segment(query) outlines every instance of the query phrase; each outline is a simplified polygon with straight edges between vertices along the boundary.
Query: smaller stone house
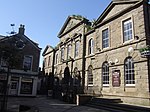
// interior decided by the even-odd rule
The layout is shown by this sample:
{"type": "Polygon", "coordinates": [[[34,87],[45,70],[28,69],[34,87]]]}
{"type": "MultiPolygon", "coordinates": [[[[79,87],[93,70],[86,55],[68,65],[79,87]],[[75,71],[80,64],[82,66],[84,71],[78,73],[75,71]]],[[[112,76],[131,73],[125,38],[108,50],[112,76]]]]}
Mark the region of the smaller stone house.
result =
{"type": "MultiPolygon", "coordinates": [[[[11,62],[12,64],[12,60],[8,65],[8,61],[4,59],[6,55],[3,56],[3,59],[1,56],[0,65],[0,71],[1,69],[0,75],[2,80],[6,81],[6,82],[8,86],[8,93],[9,95],[22,96],[36,96],[37,90],[37,85],[39,69],[39,64],[41,48],[39,48],[37,43],[34,42],[30,39],[24,34],[25,30],[24,25],[20,25],[19,31],[17,34],[5,37],[0,40],[0,46],[4,46],[4,47],[8,46],[10,50],[11,49],[16,49],[19,51],[17,52],[13,51],[16,53],[13,57],[16,62],[13,63],[13,66],[10,65],[11,62]],[[9,74],[8,72],[8,68],[9,66],[9,74]],[[18,64],[17,62],[18,59],[18,64]],[[10,46],[11,44],[11,48],[10,46]]],[[[6,49],[2,49],[5,51],[3,52],[7,52],[6,49]]],[[[9,60],[11,57],[12,56],[9,56],[9,60]]],[[[9,54],[11,54],[10,51],[9,54]]]]}

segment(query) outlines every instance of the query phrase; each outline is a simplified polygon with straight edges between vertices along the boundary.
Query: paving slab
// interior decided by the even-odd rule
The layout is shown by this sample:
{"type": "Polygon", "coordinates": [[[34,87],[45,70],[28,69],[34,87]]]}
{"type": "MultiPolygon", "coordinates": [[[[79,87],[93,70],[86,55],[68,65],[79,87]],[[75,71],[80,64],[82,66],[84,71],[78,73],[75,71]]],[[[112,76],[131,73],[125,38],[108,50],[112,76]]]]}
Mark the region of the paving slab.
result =
{"type": "MultiPolygon", "coordinates": [[[[98,109],[90,107],[84,106],[78,106],[75,104],[69,104],[65,102],[55,99],[50,98],[46,96],[38,96],[34,98],[30,97],[9,97],[8,100],[8,112],[19,112],[19,105],[23,105],[30,106],[32,108],[38,109],[39,112],[109,112],[109,111],[98,109]]],[[[34,111],[32,112],[36,112],[38,111],[34,111]]]]}

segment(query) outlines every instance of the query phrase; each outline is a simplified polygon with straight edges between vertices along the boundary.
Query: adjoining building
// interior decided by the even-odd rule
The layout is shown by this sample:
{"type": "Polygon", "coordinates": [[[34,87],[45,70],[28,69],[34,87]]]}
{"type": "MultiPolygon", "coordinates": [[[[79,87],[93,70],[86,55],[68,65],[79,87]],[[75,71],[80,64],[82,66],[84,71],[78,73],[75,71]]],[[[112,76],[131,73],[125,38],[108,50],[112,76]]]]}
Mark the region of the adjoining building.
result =
{"type": "MultiPolygon", "coordinates": [[[[84,70],[85,62],[84,58],[85,36],[84,38],[85,32],[89,29],[89,25],[91,24],[87,19],[79,15],[71,15],[73,16],[69,16],[66,21],[58,35],[58,36],[60,39],[60,43],[54,48],[53,48],[49,46],[46,47],[43,53],[44,59],[44,70],[45,74],[52,75],[54,75],[54,79],[53,82],[54,86],[58,86],[59,85],[64,86],[61,88],[65,88],[58,94],[67,94],[66,91],[62,91],[64,90],[68,90],[67,85],[72,85],[77,93],[79,93],[81,92],[81,88],[84,84],[84,78],[82,78],[85,71],[84,70]]],[[[54,94],[57,93],[54,89],[54,94]]],[[[56,89],[56,91],[59,91],[59,89],[56,89]]]]}
{"type": "Polygon", "coordinates": [[[54,50],[55,55],[53,59],[55,63],[49,66],[54,66],[54,70],[53,75],[58,78],[59,82],[63,81],[68,74],[73,78],[74,85],[76,81],[81,83],[82,89],[85,94],[93,95],[97,95],[105,97],[114,98],[120,98],[124,102],[136,104],[146,105],[150,105],[150,65],[149,63],[150,53],[150,6],[148,0],[113,0],[99,17],[94,23],[91,28],[88,20],[78,23],[69,17],[62,28],[58,36],[60,38],[60,42],[54,50]]]}
{"type": "Polygon", "coordinates": [[[41,48],[39,48],[37,43],[34,42],[30,39],[24,34],[25,30],[24,25],[20,25],[19,32],[16,34],[10,36],[6,36],[1,39],[0,42],[0,47],[6,47],[3,49],[5,55],[1,55],[0,72],[0,80],[3,80],[3,82],[6,82],[5,85],[8,85],[8,95],[23,96],[36,96],[37,92],[37,85],[39,69],[39,64],[41,48]],[[6,54],[8,51],[8,55],[7,59],[15,58],[11,60],[14,60],[8,63],[5,56],[7,56],[6,54]],[[14,50],[19,50],[17,51],[19,52],[12,51],[12,55],[14,52],[17,53],[11,57],[10,54],[11,49],[14,50]],[[14,66],[11,66],[12,62],[14,66]]]}

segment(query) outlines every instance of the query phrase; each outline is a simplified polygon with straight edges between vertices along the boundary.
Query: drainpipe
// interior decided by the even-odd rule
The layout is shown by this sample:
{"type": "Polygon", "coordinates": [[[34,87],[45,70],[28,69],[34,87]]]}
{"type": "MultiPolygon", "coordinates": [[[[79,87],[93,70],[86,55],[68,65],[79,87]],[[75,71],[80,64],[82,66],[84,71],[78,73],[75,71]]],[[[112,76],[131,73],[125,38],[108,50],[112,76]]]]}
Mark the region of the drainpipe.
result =
{"type": "MultiPolygon", "coordinates": [[[[144,17],[145,32],[146,40],[146,45],[150,45],[150,31],[149,33],[150,29],[150,15],[149,17],[150,11],[149,13],[150,5],[149,7],[150,3],[149,0],[144,0],[143,3],[144,17]]],[[[149,93],[150,91],[150,59],[148,56],[147,60],[148,72],[148,76],[149,88],[148,86],[149,89],[149,93]]]]}
{"type": "Polygon", "coordinates": [[[85,30],[85,23],[82,24],[84,24],[83,29],[83,48],[82,61],[82,88],[84,93],[85,85],[85,66],[86,58],[85,60],[86,48],[86,43],[85,30]]]}
{"type": "Polygon", "coordinates": [[[54,84],[54,69],[55,59],[55,55],[56,51],[57,50],[53,49],[53,56],[52,69],[52,74],[53,78],[53,82],[52,86],[53,84],[52,88],[53,90],[54,84]]]}
{"type": "MultiPolygon", "coordinates": [[[[146,7],[145,12],[145,14],[147,18],[147,21],[145,25],[148,24],[148,28],[147,26],[146,30],[147,28],[146,32],[146,36],[148,36],[146,39],[146,44],[149,45],[150,45],[150,14],[149,16],[150,12],[149,9],[150,11],[150,1],[148,0],[146,0],[146,1],[145,5],[146,3],[145,9],[146,7]]],[[[148,56],[148,62],[147,60],[148,68],[148,74],[149,88],[149,93],[150,91],[150,59],[148,56]]]]}
{"type": "Polygon", "coordinates": [[[52,69],[52,73],[54,76],[54,70],[55,58],[55,54],[56,52],[54,48],[53,50],[53,56],[52,69]]]}

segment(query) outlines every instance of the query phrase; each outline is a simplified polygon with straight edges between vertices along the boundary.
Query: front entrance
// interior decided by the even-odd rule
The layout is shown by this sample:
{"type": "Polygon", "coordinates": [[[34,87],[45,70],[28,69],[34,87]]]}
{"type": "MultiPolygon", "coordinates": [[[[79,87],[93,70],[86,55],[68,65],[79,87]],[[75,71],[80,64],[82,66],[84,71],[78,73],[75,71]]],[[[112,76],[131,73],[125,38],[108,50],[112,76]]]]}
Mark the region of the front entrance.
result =
{"type": "Polygon", "coordinates": [[[64,84],[69,85],[70,85],[71,79],[69,67],[67,66],[64,71],[64,84]]]}

